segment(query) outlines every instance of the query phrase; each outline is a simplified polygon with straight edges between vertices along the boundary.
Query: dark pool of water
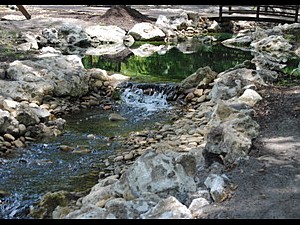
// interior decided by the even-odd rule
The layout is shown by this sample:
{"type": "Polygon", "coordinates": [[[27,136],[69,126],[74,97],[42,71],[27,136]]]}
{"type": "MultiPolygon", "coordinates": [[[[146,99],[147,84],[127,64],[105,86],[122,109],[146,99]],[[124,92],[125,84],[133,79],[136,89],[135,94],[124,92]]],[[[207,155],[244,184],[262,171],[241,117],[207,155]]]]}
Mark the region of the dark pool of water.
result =
{"type": "MultiPolygon", "coordinates": [[[[198,68],[208,66],[214,71],[219,73],[253,58],[253,54],[250,50],[246,51],[236,48],[229,48],[224,46],[220,43],[210,44],[205,44],[198,42],[192,42],[183,50],[178,46],[168,46],[162,45],[161,49],[170,49],[166,51],[158,51],[146,57],[144,57],[132,54],[121,60],[109,60],[100,55],[85,55],[82,59],[83,64],[87,69],[92,68],[100,68],[108,71],[120,73],[131,77],[140,82],[179,82],[195,72],[198,68]]],[[[285,68],[280,71],[287,75],[300,76],[299,68],[300,58],[295,55],[287,60],[285,68]]]]}
{"type": "Polygon", "coordinates": [[[147,57],[143,57],[135,55],[131,55],[121,61],[106,60],[104,56],[91,55],[87,55],[83,57],[82,61],[86,69],[93,68],[100,68],[108,71],[119,72],[122,74],[133,77],[142,82],[161,81],[166,81],[177,82],[184,79],[196,71],[198,68],[208,66],[213,70],[217,72],[221,72],[230,68],[247,60],[251,60],[253,57],[250,52],[226,47],[221,44],[207,45],[198,42],[194,42],[183,51],[178,47],[173,46],[163,54],[160,52],[156,52],[147,57]]]}

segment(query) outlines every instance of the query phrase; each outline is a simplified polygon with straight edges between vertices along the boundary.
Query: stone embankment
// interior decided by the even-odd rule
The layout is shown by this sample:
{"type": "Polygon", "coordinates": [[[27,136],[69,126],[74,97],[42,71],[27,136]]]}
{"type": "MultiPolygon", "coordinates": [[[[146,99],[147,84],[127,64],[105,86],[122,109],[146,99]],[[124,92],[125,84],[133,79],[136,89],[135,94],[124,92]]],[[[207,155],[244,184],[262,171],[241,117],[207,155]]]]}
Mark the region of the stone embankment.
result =
{"type": "MultiPolygon", "coordinates": [[[[259,125],[251,118],[254,112],[252,107],[262,98],[256,91],[259,86],[266,86],[278,77],[278,69],[283,68],[288,54],[299,54],[299,46],[283,37],[285,33],[299,32],[300,24],[291,24],[264,30],[246,26],[232,39],[224,41],[223,45],[254,50],[254,56],[252,60],[218,74],[208,67],[200,68],[179,84],[181,95],[177,98],[185,104],[181,115],[171,124],[162,125],[156,130],[133,133],[124,143],[122,153],[107,161],[112,173],[99,173],[99,181],[86,195],[79,197],[75,194],[61,191],[44,195],[38,206],[31,208],[30,216],[40,218],[163,218],[203,218],[202,209],[207,205],[228,200],[237,187],[226,175],[226,170],[246,159],[253,140],[259,133],[259,125]]],[[[38,135],[60,135],[63,131],[64,121],[58,115],[105,103],[118,83],[128,78],[119,74],[107,75],[105,71],[97,69],[85,70],[82,65],[78,56],[72,55],[63,55],[55,47],[59,47],[65,53],[80,54],[84,48],[104,54],[109,51],[120,52],[137,40],[162,40],[175,42],[186,41],[193,39],[204,40],[197,34],[211,30],[218,31],[219,25],[214,22],[209,22],[194,15],[181,14],[181,17],[171,19],[161,16],[155,24],[140,24],[127,33],[116,27],[95,27],[89,30],[72,25],[65,25],[60,28],[44,28],[42,35],[26,39],[30,41],[35,40],[37,44],[24,45],[20,47],[41,46],[41,55],[35,60],[16,61],[2,67],[0,84],[1,96],[0,107],[1,147],[3,154],[15,147],[21,147],[38,135]],[[106,48],[89,48],[109,42],[114,39],[115,44],[106,48]],[[114,33],[114,38],[102,37],[103,33],[108,34],[114,33]],[[210,25],[200,26],[205,21],[210,25]],[[112,32],[103,32],[103,30],[112,29],[112,32]],[[98,34],[90,33],[99,30],[98,34]]],[[[216,41],[212,36],[208,42],[216,41]]]]}

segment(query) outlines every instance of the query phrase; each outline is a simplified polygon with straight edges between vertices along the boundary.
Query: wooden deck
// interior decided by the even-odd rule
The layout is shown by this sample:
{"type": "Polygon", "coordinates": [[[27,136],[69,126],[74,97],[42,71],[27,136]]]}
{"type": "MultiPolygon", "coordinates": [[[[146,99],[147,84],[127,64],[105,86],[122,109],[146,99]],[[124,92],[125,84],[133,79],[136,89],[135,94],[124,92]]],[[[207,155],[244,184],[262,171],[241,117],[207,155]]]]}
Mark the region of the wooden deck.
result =
{"type": "Polygon", "coordinates": [[[235,5],[219,5],[219,17],[211,17],[209,18],[221,22],[231,20],[236,20],[257,21],[267,22],[290,23],[297,23],[299,20],[299,5],[245,5],[241,6],[235,5]]]}

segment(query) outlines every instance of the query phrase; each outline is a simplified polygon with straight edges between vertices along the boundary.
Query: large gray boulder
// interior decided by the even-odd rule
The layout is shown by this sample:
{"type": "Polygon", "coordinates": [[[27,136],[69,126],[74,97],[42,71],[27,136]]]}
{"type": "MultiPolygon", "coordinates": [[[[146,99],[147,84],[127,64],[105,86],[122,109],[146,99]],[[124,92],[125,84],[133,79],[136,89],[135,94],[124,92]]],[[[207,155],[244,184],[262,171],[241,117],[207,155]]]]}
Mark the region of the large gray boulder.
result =
{"type": "Polygon", "coordinates": [[[142,23],[135,24],[132,29],[128,32],[135,40],[140,41],[160,41],[164,40],[165,36],[166,36],[164,32],[156,26],[150,23],[146,22],[142,22],[142,23]]]}
{"type": "Polygon", "coordinates": [[[85,27],[85,31],[88,35],[91,38],[92,42],[97,42],[101,44],[110,43],[123,43],[124,40],[126,35],[126,32],[122,29],[116,26],[110,25],[112,26],[108,26],[94,25],[95,26],[90,26],[86,28],[85,27]]]}
{"type": "Polygon", "coordinates": [[[185,201],[185,193],[196,191],[196,184],[193,179],[193,176],[196,170],[196,160],[193,155],[185,154],[184,155],[174,152],[158,153],[151,151],[149,151],[137,159],[131,168],[129,168],[127,172],[122,175],[119,182],[115,184],[115,191],[124,197],[123,198],[130,200],[139,197],[148,192],[157,194],[161,197],[166,197],[171,195],[182,201],[185,201]]]}
{"type": "Polygon", "coordinates": [[[181,81],[179,85],[182,90],[186,90],[197,87],[198,86],[202,86],[199,88],[206,88],[208,84],[214,80],[217,76],[217,73],[210,68],[209,66],[198,68],[197,71],[186,78],[182,81],[181,81]]]}
{"type": "Polygon", "coordinates": [[[248,115],[241,111],[235,109],[226,104],[221,100],[219,100],[208,124],[207,142],[205,146],[204,152],[205,158],[209,161],[211,156],[214,155],[214,156],[218,155],[220,159],[226,166],[239,164],[240,160],[247,159],[250,148],[252,144],[252,140],[258,136],[259,132],[259,125],[248,115]]]}
{"type": "Polygon", "coordinates": [[[14,100],[19,101],[26,100],[30,102],[36,100],[40,102],[45,95],[78,97],[87,93],[88,89],[88,82],[89,78],[81,62],[81,58],[75,55],[66,55],[68,56],[58,55],[60,56],[42,58],[34,61],[28,60],[21,61],[17,60],[9,64],[9,68],[7,70],[7,80],[0,80],[0,94],[7,97],[10,97],[14,100]]]}
{"type": "Polygon", "coordinates": [[[234,97],[238,97],[242,95],[244,91],[244,87],[251,85],[257,85],[255,84],[264,85],[266,84],[261,72],[261,71],[254,70],[245,68],[239,68],[234,70],[225,71],[219,74],[211,91],[209,94],[210,99],[214,102],[216,102],[220,99],[225,100],[227,100],[234,97]]]}

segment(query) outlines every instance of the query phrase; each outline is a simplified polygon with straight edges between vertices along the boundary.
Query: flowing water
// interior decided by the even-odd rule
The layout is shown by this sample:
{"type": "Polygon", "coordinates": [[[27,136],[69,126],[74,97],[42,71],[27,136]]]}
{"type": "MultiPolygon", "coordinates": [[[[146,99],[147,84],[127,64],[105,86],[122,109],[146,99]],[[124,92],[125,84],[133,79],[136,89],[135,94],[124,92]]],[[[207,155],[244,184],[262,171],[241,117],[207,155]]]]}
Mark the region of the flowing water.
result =
{"type": "Polygon", "coordinates": [[[137,88],[133,91],[129,88],[125,88],[122,94],[117,113],[126,118],[126,120],[118,121],[110,121],[108,118],[111,111],[105,111],[99,108],[85,109],[78,113],[74,113],[65,117],[67,122],[66,133],[62,136],[38,143],[34,143],[25,149],[20,149],[17,154],[6,159],[2,158],[0,162],[0,181],[1,183],[0,190],[11,193],[6,196],[2,196],[0,204],[0,218],[27,218],[29,206],[38,201],[43,194],[61,190],[83,192],[97,183],[99,171],[104,167],[103,161],[113,154],[121,147],[118,137],[126,136],[129,132],[153,128],[156,122],[167,122],[170,118],[168,113],[172,107],[167,101],[165,95],[161,92],[155,92],[151,95],[145,95],[142,89],[137,88]],[[66,145],[73,148],[74,152],[65,152],[60,150],[60,145],[66,145]]]}
{"type": "Polygon", "coordinates": [[[163,123],[170,122],[173,105],[169,102],[176,83],[193,73],[200,67],[209,66],[216,72],[221,72],[253,57],[250,52],[245,52],[235,49],[230,49],[220,46],[206,46],[200,44],[190,47],[191,51],[184,53],[175,47],[163,54],[155,53],[148,57],[131,56],[114,67],[113,62],[105,61],[99,56],[87,56],[83,58],[83,63],[87,69],[95,67],[110,71],[117,67],[117,72],[137,78],[135,83],[128,83],[122,87],[122,96],[116,112],[127,120],[111,121],[107,118],[112,111],[105,111],[99,108],[85,109],[79,112],[64,117],[67,121],[65,134],[59,137],[32,144],[24,149],[19,149],[17,153],[7,158],[0,158],[0,218],[10,219],[15,218],[28,218],[27,214],[30,206],[39,200],[43,194],[60,190],[73,191],[85,191],[97,183],[99,171],[105,167],[103,161],[120,149],[122,137],[126,137],[129,132],[154,128],[156,122],[163,123]],[[67,145],[73,148],[74,152],[65,152],[60,150],[60,145],[67,145]],[[159,81],[159,83],[151,83],[159,81]]]}

